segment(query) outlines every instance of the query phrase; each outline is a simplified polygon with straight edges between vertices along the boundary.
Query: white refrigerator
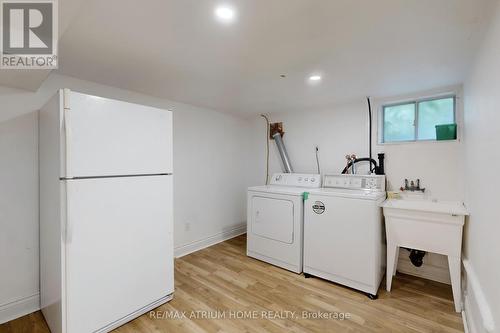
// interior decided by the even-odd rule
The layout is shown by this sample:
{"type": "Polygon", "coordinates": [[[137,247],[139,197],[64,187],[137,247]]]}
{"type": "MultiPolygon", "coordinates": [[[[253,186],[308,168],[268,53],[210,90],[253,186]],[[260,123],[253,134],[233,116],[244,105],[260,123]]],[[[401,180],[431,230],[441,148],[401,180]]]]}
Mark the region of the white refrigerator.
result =
{"type": "Polygon", "coordinates": [[[60,91],[39,111],[40,219],[40,261],[41,309],[52,333],[76,333],[107,332],[170,300],[174,292],[173,234],[172,114],[168,111],[79,93],[65,89],[60,91]]]}

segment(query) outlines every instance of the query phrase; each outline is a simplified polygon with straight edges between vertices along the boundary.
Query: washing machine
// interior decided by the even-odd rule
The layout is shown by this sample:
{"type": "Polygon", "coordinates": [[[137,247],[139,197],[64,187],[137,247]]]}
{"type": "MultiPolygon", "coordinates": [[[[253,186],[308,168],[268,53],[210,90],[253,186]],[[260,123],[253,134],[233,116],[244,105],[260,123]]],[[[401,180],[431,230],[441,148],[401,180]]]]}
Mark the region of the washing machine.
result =
{"type": "Polygon", "coordinates": [[[385,271],[385,236],[382,216],[381,203],[386,199],[385,184],[385,175],[325,175],[323,181],[323,188],[310,191],[308,199],[305,203],[304,211],[304,265],[303,270],[306,277],[315,276],[365,292],[372,299],[376,298],[380,283],[385,271]]]}
{"type": "Polygon", "coordinates": [[[269,185],[252,187],[248,188],[247,203],[247,255],[291,271],[297,273],[301,273],[303,265],[303,218],[304,198],[308,196],[303,194],[321,186],[321,176],[316,174],[292,174],[273,174],[269,185]]]}

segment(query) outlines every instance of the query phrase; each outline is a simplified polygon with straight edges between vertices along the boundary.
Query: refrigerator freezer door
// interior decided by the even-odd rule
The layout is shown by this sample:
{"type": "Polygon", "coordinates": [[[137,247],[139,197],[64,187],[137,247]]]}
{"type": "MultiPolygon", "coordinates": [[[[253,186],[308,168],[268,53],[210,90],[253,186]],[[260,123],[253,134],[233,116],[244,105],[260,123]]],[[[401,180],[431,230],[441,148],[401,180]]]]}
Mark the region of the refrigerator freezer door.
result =
{"type": "Polygon", "coordinates": [[[64,90],[63,128],[61,136],[63,158],[61,168],[61,178],[127,175],[161,174],[172,173],[172,112],[165,110],[68,91],[64,90]]]}
{"type": "Polygon", "coordinates": [[[173,229],[172,184],[173,176],[145,176],[141,177],[123,177],[96,179],[66,180],[67,193],[66,250],[66,270],[67,332],[76,333],[94,332],[161,298],[173,293],[173,229]]]}

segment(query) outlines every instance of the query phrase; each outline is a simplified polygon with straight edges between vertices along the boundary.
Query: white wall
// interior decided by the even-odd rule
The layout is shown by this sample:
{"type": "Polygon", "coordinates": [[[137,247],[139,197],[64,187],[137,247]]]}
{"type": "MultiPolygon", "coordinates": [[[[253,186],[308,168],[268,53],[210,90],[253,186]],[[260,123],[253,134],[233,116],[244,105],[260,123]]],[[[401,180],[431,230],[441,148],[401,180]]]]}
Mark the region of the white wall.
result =
{"type": "MultiPolygon", "coordinates": [[[[278,113],[270,114],[271,122],[283,122],[285,134],[284,140],[295,172],[316,173],[315,146],[319,146],[322,173],[340,173],[346,164],[345,155],[353,152],[359,157],[368,157],[368,113],[366,101],[362,100],[358,102],[320,111],[306,111],[299,113],[278,113]]],[[[444,91],[458,94],[457,117],[459,125],[459,137],[462,130],[462,89],[458,86],[423,92],[417,94],[372,100],[373,113],[373,148],[372,157],[377,160],[377,152],[385,152],[386,158],[385,165],[389,190],[398,190],[405,178],[414,179],[419,178],[432,197],[442,200],[456,200],[463,201],[464,197],[462,147],[462,141],[405,143],[397,144],[378,144],[377,133],[378,113],[381,104],[385,102],[438,94],[444,91]]],[[[265,125],[264,120],[254,118],[255,135],[259,137],[261,150],[259,154],[260,164],[264,164],[265,125]]],[[[273,141],[271,141],[271,172],[281,172],[282,168],[278,152],[273,141]]]]}
{"type": "Polygon", "coordinates": [[[466,203],[470,213],[470,217],[466,225],[466,233],[464,251],[470,267],[466,279],[479,282],[474,287],[474,283],[467,285],[466,308],[470,312],[481,312],[482,315],[471,320],[481,333],[484,320],[487,325],[495,326],[496,332],[500,332],[500,266],[499,262],[500,254],[500,235],[499,200],[500,178],[496,169],[484,168],[484,163],[490,166],[500,166],[500,9],[500,3],[492,13],[494,17],[492,24],[479,51],[475,65],[464,87],[465,95],[465,121],[467,125],[465,133],[465,149],[466,203]],[[484,307],[479,311],[474,311],[474,302],[484,307]],[[494,315],[492,319],[488,318],[490,314],[494,315]]]}
{"type": "Polygon", "coordinates": [[[38,304],[39,284],[38,278],[39,268],[38,245],[38,188],[37,119],[36,113],[29,113],[0,123],[0,271],[0,320],[15,318],[19,311],[29,312],[37,308],[38,304]]]}
{"type": "Polygon", "coordinates": [[[374,116],[374,122],[373,141],[376,145],[374,151],[386,153],[386,171],[389,190],[398,190],[404,183],[404,179],[414,180],[418,178],[421,180],[421,186],[426,188],[426,194],[432,198],[443,200],[451,200],[463,202],[464,198],[463,165],[463,90],[461,86],[452,86],[388,98],[377,98],[373,100],[374,116]],[[458,141],[440,141],[380,144],[381,133],[379,133],[382,108],[384,104],[421,98],[452,94],[456,96],[456,111],[457,133],[458,141]]]}
{"type": "Polygon", "coordinates": [[[38,201],[37,140],[35,131],[37,124],[36,110],[40,108],[58,88],[70,88],[81,92],[174,110],[174,233],[176,253],[183,254],[226,237],[246,231],[246,187],[256,182],[257,178],[248,153],[250,142],[250,129],[248,120],[210,110],[165,100],[59,75],[51,75],[36,93],[0,88],[0,103],[2,107],[0,115],[0,186],[2,193],[0,200],[0,241],[0,266],[2,270],[0,277],[0,322],[9,316],[2,317],[2,309],[10,309],[8,303],[38,292],[38,201]]]}
{"type": "MultiPolygon", "coordinates": [[[[322,173],[340,173],[345,165],[345,153],[356,153],[360,156],[368,156],[368,135],[367,116],[365,110],[365,106],[362,102],[322,111],[295,113],[276,113],[270,114],[270,122],[283,122],[285,134],[283,138],[295,173],[316,173],[315,145],[319,146],[320,163],[322,173]]],[[[265,156],[265,123],[261,117],[253,121],[256,128],[255,134],[260,142],[260,150],[259,157],[262,161],[265,156]]],[[[282,172],[281,160],[273,139],[270,143],[270,172],[282,172]]]]}

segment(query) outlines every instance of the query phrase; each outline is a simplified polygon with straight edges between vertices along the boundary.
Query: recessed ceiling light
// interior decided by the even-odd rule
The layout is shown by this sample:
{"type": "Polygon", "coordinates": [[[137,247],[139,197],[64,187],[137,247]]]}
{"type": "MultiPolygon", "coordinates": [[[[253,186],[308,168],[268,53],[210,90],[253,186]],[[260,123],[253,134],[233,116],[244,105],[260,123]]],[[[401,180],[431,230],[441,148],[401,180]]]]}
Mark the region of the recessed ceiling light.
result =
{"type": "Polygon", "coordinates": [[[319,75],[313,75],[309,77],[309,81],[314,82],[316,82],[321,81],[322,77],[319,75]]]}
{"type": "Polygon", "coordinates": [[[228,6],[223,5],[225,6],[219,6],[215,9],[214,13],[216,17],[220,22],[225,23],[230,23],[234,21],[236,17],[236,13],[234,9],[228,6]]]}

